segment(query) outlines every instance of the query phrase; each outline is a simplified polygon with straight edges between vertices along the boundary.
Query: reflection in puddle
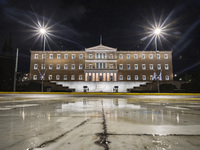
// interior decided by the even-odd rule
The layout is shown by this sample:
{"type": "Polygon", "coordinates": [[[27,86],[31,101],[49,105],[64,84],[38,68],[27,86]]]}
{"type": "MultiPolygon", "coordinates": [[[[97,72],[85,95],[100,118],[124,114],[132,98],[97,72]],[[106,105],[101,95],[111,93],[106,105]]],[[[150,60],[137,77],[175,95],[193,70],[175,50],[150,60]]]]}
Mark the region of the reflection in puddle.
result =
{"type": "Polygon", "coordinates": [[[168,121],[175,122],[173,123],[179,124],[181,119],[180,116],[179,111],[182,115],[184,113],[183,110],[189,110],[186,108],[184,108],[176,106],[165,106],[169,104],[167,103],[154,103],[156,102],[151,103],[143,101],[131,101],[130,99],[118,98],[80,98],[76,99],[69,99],[71,100],[62,101],[62,104],[55,110],[58,112],[84,112],[82,113],[86,118],[91,117],[101,117],[102,106],[101,101],[103,101],[103,106],[105,113],[105,117],[109,120],[116,120],[120,119],[124,120],[134,121],[134,123],[143,122],[157,124],[163,124],[168,121]],[[156,105],[156,107],[154,106],[152,105],[156,105]],[[175,115],[174,113],[175,110],[175,115]]]}

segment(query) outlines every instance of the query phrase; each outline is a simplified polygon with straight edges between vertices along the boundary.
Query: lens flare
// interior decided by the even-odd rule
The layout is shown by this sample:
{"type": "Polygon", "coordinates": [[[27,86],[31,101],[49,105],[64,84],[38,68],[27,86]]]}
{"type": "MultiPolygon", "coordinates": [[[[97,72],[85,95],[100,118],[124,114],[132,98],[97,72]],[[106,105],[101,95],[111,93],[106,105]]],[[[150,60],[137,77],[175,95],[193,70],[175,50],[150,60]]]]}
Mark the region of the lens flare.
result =
{"type": "Polygon", "coordinates": [[[42,35],[46,34],[46,29],[44,28],[40,28],[40,30],[39,30],[42,35]]]}
{"type": "Polygon", "coordinates": [[[177,34],[176,37],[173,33],[174,29],[176,32],[176,28],[179,28],[175,26],[177,22],[180,18],[174,19],[176,20],[171,20],[171,17],[173,13],[172,12],[165,18],[163,18],[162,15],[158,18],[157,19],[153,13],[153,21],[147,20],[149,19],[144,18],[147,23],[147,25],[139,25],[147,32],[141,33],[146,36],[141,37],[140,41],[143,42],[143,41],[147,41],[147,45],[146,45],[144,50],[146,50],[153,41],[158,40],[159,49],[163,49],[163,46],[162,41],[165,41],[167,45],[171,48],[174,48],[173,47],[172,43],[168,40],[170,38],[168,37],[173,37],[177,38],[177,34]]]}
{"type": "Polygon", "coordinates": [[[159,35],[161,33],[161,29],[160,28],[156,28],[154,32],[155,35],[159,35]]]}

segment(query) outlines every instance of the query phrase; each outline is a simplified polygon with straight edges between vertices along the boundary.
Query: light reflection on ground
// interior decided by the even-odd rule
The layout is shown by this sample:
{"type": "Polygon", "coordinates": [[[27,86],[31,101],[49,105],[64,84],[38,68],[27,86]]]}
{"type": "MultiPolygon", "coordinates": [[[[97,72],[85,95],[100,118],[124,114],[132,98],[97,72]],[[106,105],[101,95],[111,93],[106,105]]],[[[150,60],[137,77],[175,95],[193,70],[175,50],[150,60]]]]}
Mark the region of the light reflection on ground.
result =
{"type": "Polygon", "coordinates": [[[30,148],[37,149],[55,149],[59,150],[66,149],[123,149],[154,149],[158,150],[163,149],[200,149],[199,139],[200,141],[200,101],[187,101],[175,100],[175,95],[173,100],[161,100],[157,97],[153,99],[149,98],[138,99],[134,98],[102,97],[65,97],[61,96],[51,97],[45,96],[41,97],[37,96],[37,98],[31,98],[25,97],[21,98],[13,97],[1,97],[0,104],[0,140],[1,142],[0,149],[26,149],[30,148]]]}

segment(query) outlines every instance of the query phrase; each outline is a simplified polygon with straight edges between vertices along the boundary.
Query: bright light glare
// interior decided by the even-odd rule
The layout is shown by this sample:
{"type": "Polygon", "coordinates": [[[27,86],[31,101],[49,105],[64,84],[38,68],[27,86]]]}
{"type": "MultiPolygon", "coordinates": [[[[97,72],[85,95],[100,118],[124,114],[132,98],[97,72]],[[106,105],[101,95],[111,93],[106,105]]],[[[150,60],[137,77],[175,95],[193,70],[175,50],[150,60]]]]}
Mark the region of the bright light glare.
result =
{"type": "Polygon", "coordinates": [[[159,35],[161,33],[161,29],[160,28],[157,28],[154,30],[154,34],[159,35]]]}
{"type": "Polygon", "coordinates": [[[46,33],[46,29],[44,28],[40,28],[40,33],[44,35],[46,33]]]}

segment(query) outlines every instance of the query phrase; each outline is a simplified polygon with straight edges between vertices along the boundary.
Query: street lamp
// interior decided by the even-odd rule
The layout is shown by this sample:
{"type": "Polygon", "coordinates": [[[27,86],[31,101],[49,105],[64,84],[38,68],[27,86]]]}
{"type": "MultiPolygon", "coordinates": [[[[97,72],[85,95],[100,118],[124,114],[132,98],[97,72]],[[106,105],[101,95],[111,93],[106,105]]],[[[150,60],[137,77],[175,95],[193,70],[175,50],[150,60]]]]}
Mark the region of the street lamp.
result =
{"type": "Polygon", "coordinates": [[[39,30],[40,33],[43,38],[43,54],[42,58],[43,60],[42,65],[43,67],[42,68],[43,70],[41,74],[42,85],[41,86],[41,92],[45,91],[44,90],[44,81],[45,71],[45,67],[44,63],[45,55],[44,56],[45,52],[45,40],[46,36],[45,38],[47,32],[45,28],[41,27],[39,30]]]}
{"type": "MultiPolygon", "coordinates": [[[[157,64],[157,39],[161,33],[162,29],[160,28],[156,28],[154,29],[155,43],[156,57],[156,75],[157,73],[157,69],[158,71],[157,64]]],[[[157,83],[157,87],[158,93],[160,93],[159,80],[156,76],[157,83]]]]}
{"type": "Polygon", "coordinates": [[[159,35],[161,33],[161,29],[160,28],[156,28],[154,31],[155,36],[156,35],[159,35]]]}

